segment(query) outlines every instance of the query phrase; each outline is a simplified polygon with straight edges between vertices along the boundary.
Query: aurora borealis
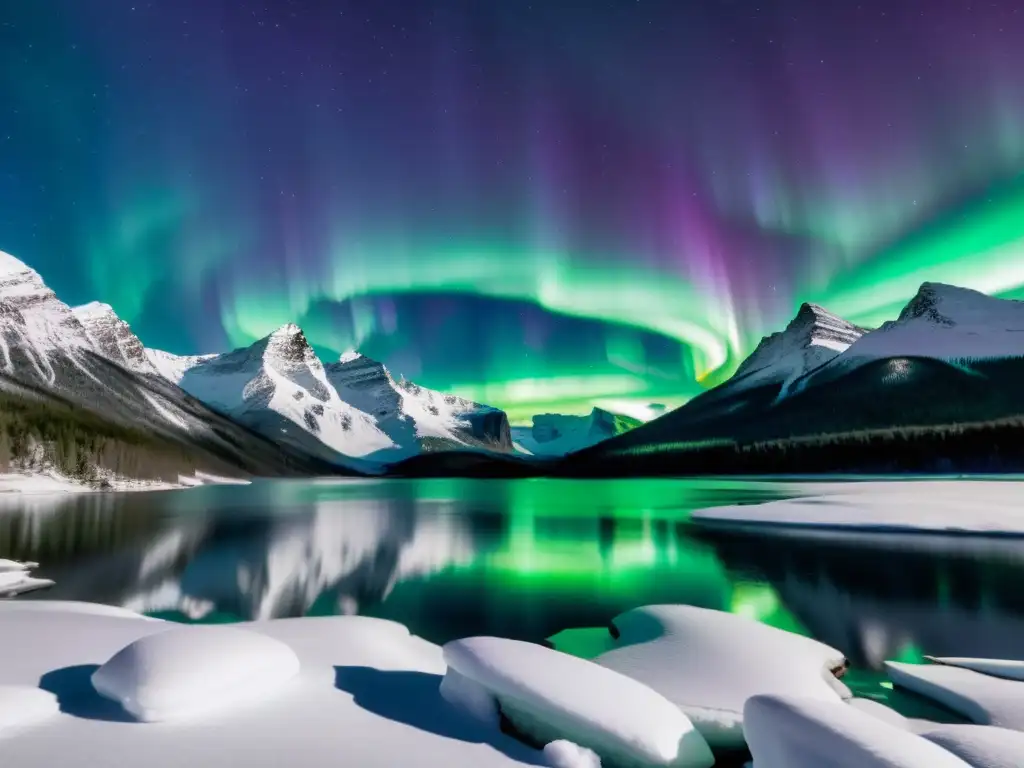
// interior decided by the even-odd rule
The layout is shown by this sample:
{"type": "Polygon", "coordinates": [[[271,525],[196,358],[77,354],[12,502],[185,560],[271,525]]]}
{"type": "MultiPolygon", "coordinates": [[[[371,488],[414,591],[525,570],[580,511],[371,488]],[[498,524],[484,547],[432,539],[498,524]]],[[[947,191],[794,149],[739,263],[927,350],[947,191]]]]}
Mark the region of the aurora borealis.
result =
{"type": "Polygon", "coordinates": [[[108,301],[148,345],[180,353],[210,352],[248,343],[288,321],[298,322],[326,357],[355,346],[426,386],[448,390],[506,408],[517,421],[537,411],[679,402],[727,376],[762,335],[783,325],[801,301],[816,301],[858,323],[875,324],[895,315],[924,279],[953,282],[1007,296],[1024,297],[1024,11],[1008,0],[866,0],[856,3],[724,0],[276,0],[49,0],[7,4],[0,17],[0,246],[34,266],[65,301],[108,301]]]}

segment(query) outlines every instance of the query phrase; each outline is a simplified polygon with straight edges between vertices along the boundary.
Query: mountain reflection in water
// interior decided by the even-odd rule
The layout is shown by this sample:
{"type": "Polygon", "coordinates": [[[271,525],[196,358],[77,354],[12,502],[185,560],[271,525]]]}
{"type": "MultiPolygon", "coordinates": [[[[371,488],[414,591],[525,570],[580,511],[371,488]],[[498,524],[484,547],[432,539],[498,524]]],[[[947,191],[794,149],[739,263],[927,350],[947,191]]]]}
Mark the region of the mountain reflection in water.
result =
{"type": "Polygon", "coordinates": [[[748,503],[813,492],[813,484],[727,480],[509,481],[263,481],[247,487],[200,488],[182,492],[0,498],[0,557],[41,562],[38,574],[57,583],[35,599],[92,600],[180,620],[223,621],[356,612],[402,621],[415,633],[437,642],[474,633],[540,640],[570,627],[603,627],[616,613],[646,603],[679,602],[732,611],[816,637],[845,651],[855,664],[877,668],[887,658],[919,658],[922,653],[1013,657],[1024,628],[1024,601],[1016,587],[1024,573],[1024,551],[1004,541],[966,551],[878,536],[859,539],[700,535],[687,524],[689,510],[720,504],[748,503]]]}

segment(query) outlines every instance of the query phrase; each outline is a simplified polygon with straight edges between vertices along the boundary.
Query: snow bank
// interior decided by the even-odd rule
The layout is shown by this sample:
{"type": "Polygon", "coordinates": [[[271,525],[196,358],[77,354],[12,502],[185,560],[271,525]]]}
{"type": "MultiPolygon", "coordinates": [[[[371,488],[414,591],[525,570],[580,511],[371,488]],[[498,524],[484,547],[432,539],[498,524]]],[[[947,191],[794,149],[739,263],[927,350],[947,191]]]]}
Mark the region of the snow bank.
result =
{"type": "Polygon", "coordinates": [[[939,725],[927,730],[919,731],[920,735],[962,759],[976,768],[1019,768],[1024,762],[1024,732],[989,726],[954,724],[956,725],[939,725]]]}
{"type": "Polygon", "coordinates": [[[914,730],[911,720],[890,707],[872,699],[856,697],[849,700],[848,705],[864,713],[872,716],[894,727],[907,731],[914,730]]]}
{"type": "Polygon", "coordinates": [[[851,694],[830,672],[846,663],[841,652],[808,638],[785,632],[746,618],[727,613],[681,605],[657,605],[630,610],[612,620],[619,634],[618,647],[595,658],[595,662],[639,681],[656,690],[680,708],[712,747],[734,748],[743,746],[743,710],[746,699],[758,694],[792,694],[835,704],[851,694]]]}
{"type": "Polygon", "coordinates": [[[459,680],[458,687],[465,691],[468,679],[492,694],[502,712],[521,732],[542,743],[566,738],[593,751],[609,763],[636,766],[669,766],[705,768],[715,762],[707,745],[684,714],[661,695],[634,680],[593,663],[536,644],[491,637],[477,637],[449,642],[442,648],[447,666],[466,679],[459,680]]]}
{"type": "Polygon", "coordinates": [[[968,764],[948,751],[915,734],[901,730],[842,702],[828,702],[800,697],[754,696],[747,701],[744,710],[745,732],[756,768],[923,768],[968,768],[968,764]]]}
{"type": "Polygon", "coordinates": [[[446,704],[437,691],[446,668],[440,647],[412,635],[400,624],[366,617],[310,617],[239,624],[235,627],[287,644],[299,659],[302,671],[275,695],[243,707],[226,707],[206,717],[138,724],[117,705],[95,692],[89,680],[97,666],[142,636],[180,626],[129,614],[114,615],[90,609],[72,610],[69,603],[50,611],[47,603],[30,604],[11,601],[0,605],[0,684],[40,687],[56,694],[63,709],[42,727],[22,730],[2,741],[0,764],[28,768],[74,764],[98,768],[120,768],[127,765],[160,768],[211,765],[211,755],[231,755],[248,768],[274,768],[301,763],[302,768],[336,768],[340,766],[415,766],[419,768],[520,768],[544,764],[543,752],[520,743],[491,726],[482,726],[446,704]]]}
{"type": "Polygon", "coordinates": [[[1021,484],[1017,482],[983,481],[909,481],[905,482],[859,483],[841,493],[775,501],[756,505],[726,506],[693,512],[693,523],[710,528],[756,528],[762,533],[772,529],[819,528],[865,531],[994,534],[1024,535],[1024,507],[1020,503],[1021,484]]]}
{"type": "Polygon", "coordinates": [[[987,675],[1011,680],[1024,681],[1024,661],[1016,660],[988,659],[957,657],[937,657],[925,656],[926,660],[934,663],[967,669],[987,675]]]}
{"type": "Polygon", "coordinates": [[[118,702],[139,720],[151,722],[189,717],[217,708],[264,696],[299,673],[299,659],[287,645],[260,634],[225,626],[182,626],[141,638],[122,649],[92,675],[92,682],[97,692],[118,702]]]}
{"type": "Polygon", "coordinates": [[[0,739],[15,731],[37,723],[57,713],[60,709],[57,699],[52,693],[34,687],[22,686],[0,685],[0,739]]]}
{"type": "Polygon", "coordinates": [[[543,748],[543,756],[551,768],[601,768],[601,762],[597,754],[572,742],[564,740],[558,740],[549,743],[543,748]]]}
{"type": "Polygon", "coordinates": [[[30,571],[38,566],[38,563],[26,562],[20,562],[7,559],[0,559],[0,598],[13,596],[38,589],[48,587],[54,584],[52,580],[36,578],[30,575],[30,571]]]}
{"type": "Polygon", "coordinates": [[[886,669],[893,683],[917,694],[936,701],[977,724],[998,726],[1018,730],[1024,730],[1024,682],[993,677],[972,670],[946,665],[921,665],[892,662],[886,662],[886,669]]]}

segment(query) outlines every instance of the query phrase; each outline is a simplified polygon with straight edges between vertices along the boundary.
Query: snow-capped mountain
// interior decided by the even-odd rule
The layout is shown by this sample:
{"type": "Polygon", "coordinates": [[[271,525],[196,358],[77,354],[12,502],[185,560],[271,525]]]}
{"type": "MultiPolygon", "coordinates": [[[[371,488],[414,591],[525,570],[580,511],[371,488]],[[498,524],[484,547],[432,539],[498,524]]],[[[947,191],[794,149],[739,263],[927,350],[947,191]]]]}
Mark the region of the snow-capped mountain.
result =
{"type": "Polygon", "coordinates": [[[341,456],[392,462],[430,448],[471,446],[508,451],[512,445],[504,412],[449,395],[426,389],[405,380],[396,381],[383,364],[353,352],[326,366],[321,362],[298,327],[289,323],[253,345],[220,355],[208,355],[185,358],[156,350],[147,350],[147,357],[162,374],[197,398],[271,437],[304,448],[330,460],[341,456]]]}
{"type": "Polygon", "coordinates": [[[297,326],[288,324],[250,346],[219,355],[175,359],[167,353],[148,349],[148,357],[162,373],[195,397],[277,441],[288,443],[329,459],[336,459],[339,455],[362,457],[396,446],[378,427],[374,419],[343,401],[327,380],[324,367],[297,326]]]}
{"type": "Polygon", "coordinates": [[[50,387],[60,387],[74,369],[75,378],[89,375],[89,357],[92,350],[92,342],[82,324],[69,307],[58,299],[53,291],[47,287],[38,273],[11,255],[0,252],[0,364],[4,373],[15,377],[22,382],[50,387]]]}
{"type": "Polygon", "coordinates": [[[406,446],[413,440],[453,441],[498,450],[510,450],[511,437],[507,416],[503,411],[453,395],[422,387],[404,378],[397,380],[382,363],[355,352],[347,352],[336,362],[326,366],[327,376],[341,398],[360,410],[375,417],[382,430],[399,446],[406,446]]]}
{"type": "Polygon", "coordinates": [[[593,452],[631,453],[685,451],[704,441],[728,441],[740,444],[885,431],[905,429],[948,429],[953,425],[1024,417],[1024,390],[1018,385],[1024,372],[1024,302],[993,298],[972,290],[926,282],[895,320],[867,333],[816,307],[805,305],[787,329],[764,340],[732,379],[694,399],[676,411],[596,447],[593,452]]]}
{"type": "Polygon", "coordinates": [[[80,321],[92,343],[93,348],[102,356],[134,372],[146,375],[158,375],[159,372],[147,356],[143,345],[127,323],[121,320],[110,305],[98,302],[92,302],[73,308],[73,315],[80,321]]]}
{"type": "Polygon", "coordinates": [[[784,330],[763,338],[750,356],[744,360],[726,386],[734,391],[739,388],[781,382],[783,393],[793,381],[818,368],[842,353],[864,336],[865,330],[827,311],[819,305],[804,303],[796,315],[784,330]]]}
{"type": "MultiPolygon", "coordinates": [[[[127,440],[136,441],[138,457],[146,456],[149,464],[177,465],[185,465],[221,473],[239,469],[260,474],[279,474],[293,461],[306,471],[323,465],[307,456],[291,455],[205,406],[159,376],[141,352],[141,342],[106,305],[86,305],[74,311],[54,294],[37,272],[9,254],[0,252],[0,390],[15,403],[30,403],[35,415],[29,424],[35,430],[41,419],[50,418],[68,434],[80,435],[79,453],[101,456],[103,440],[121,445],[127,455],[127,440]]],[[[29,457],[36,470],[46,469],[49,448],[42,446],[29,457]]],[[[116,462],[124,472],[142,471],[141,460],[133,464],[127,459],[116,462]]],[[[53,442],[40,432],[39,439],[48,445],[53,442]]]]}
{"type": "Polygon", "coordinates": [[[540,414],[534,416],[530,427],[516,427],[512,429],[513,439],[517,447],[524,452],[538,456],[562,456],[591,446],[636,427],[640,422],[595,407],[589,415],[540,414]]]}
{"type": "Polygon", "coordinates": [[[810,381],[877,360],[909,358],[931,358],[944,361],[965,362],[1024,357],[1024,302],[995,298],[970,289],[944,284],[926,282],[901,312],[898,318],[863,336],[810,381]]]}

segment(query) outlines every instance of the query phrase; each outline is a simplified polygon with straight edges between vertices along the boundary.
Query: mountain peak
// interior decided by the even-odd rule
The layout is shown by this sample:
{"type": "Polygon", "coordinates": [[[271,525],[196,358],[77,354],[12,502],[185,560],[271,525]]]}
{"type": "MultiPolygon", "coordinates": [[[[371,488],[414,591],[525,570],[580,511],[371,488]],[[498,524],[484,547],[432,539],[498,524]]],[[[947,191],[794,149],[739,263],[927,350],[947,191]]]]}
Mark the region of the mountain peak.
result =
{"type": "Polygon", "coordinates": [[[81,324],[92,343],[95,351],[103,357],[131,371],[146,374],[159,374],[158,369],[147,354],[141,342],[131,329],[129,325],[120,318],[110,304],[95,301],[72,308],[72,312],[81,324]]]}
{"type": "Polygon", "coordinates": [[[12,255],[0,250],[0,279],[9,275],[13,275],[28,272],[35,272],[26,264],[12,255]]]}
{"type": "Polygon", "coordinates": [[[85,304],[74,307],[72,311],[81,319],[92,317],[112,317],[119,319],[111,305],[97,301],[93,301],[85,304]]]}
{"type": "Polygon", "coordinates": [[[340,364],[344,364],[353,362],[359,360],[364,357],[361,353],[355,350],[346,350],[339,358],[337,362],[340,364]]]}
{"type": "Polygon", "coordinates": [[[953,317],[983,311],[988,307],[1008,307],[1014,305],[1021,306],[1019,302],[1012,302],[995,298],[975,290],[943,283],[931,282],[923,282],[916,294],[900,313],[897,323],[920,318],[937,325],[951,326],[959,322],[953,317]]]}
{"type": "Polygon", "coordinates": [[[303,335],[303,331],[296,323],[289,322],[282,325],[270,334],[271,337],[288,337],[292,336],[303,335]]]}
{"type": "Polygon", "coordinates": [[[300,327],[293,323],[286,323],[266,337],[263,358],[281,363],[311,365],[320,369],[322,365],[300,327]]]}
{"type": "Polygon", "coordinates": [[[758,379],[766,379],[787,381],[806,372],[845,350],[864,334],[864,330],[816,304],[803,303],[794,317],[783,331],[764,337],[753,352],[739,367],[733,378],[737,379],[759,373],[758,379]]]}

